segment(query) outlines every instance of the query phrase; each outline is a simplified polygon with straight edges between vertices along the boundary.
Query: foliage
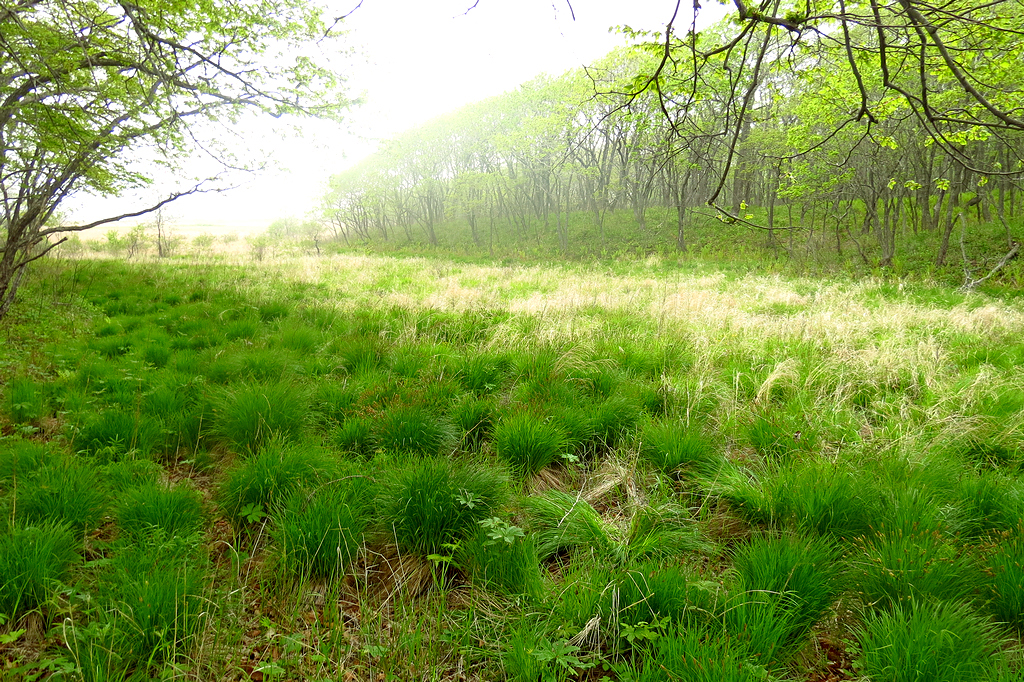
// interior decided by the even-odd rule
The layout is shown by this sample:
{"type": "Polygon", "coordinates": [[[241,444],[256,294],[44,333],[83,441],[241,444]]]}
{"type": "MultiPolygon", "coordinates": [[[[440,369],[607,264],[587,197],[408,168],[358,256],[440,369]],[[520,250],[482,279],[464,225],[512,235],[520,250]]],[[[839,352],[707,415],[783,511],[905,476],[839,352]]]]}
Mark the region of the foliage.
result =
{"type": "Polygon", "coordinates": [[[532,413],[523,411],[512,414],[501,419],[494,429],[493,437],[497,454],[505,461],[517,475],[526,476],[535,474],[547,466],[556,462],[565,451],[566,441],[564,434],[554,426],[545,422],[532,413]]]}
{"type": "Polygon", "coordinates": [[[886,679],[898,682],[927,679],[939,682],[988,679],[999,668],[998,635],[993,625],[972,611],[967,605],[957,602],[919,602],[914,599],[901,608],[888,612],[879,612],[869,615],[857,633],[861,649],[860,667],[872,679],[886,679]]]}
{"type": "Polygon", "coordinates": [[[400,549],[423,557],[444,552],[446,547],[461,543],[476,532],[480,521],[494,516],[505,500],[507,481],[501,473],[492,468],[466,462],[427,457],[415,459],[407,464],[381,472],[386,484],[380,497],[378,527],[383,538],[393,541],[400,549]]]}
{"type": "Polygon", "coordinates": [[[166,538],[186,537],[199,533],[205,524],[201,498],[198,492],[182,485],[171,487],[150,483],[126,491],[121,495],[117,505],[116,518],[122,533],[133,538],[137,543],[155,531],[163,533],[166,538]]]}
{"type": "Polygon", "coordinates": [[[77,533],[83,533],[98,527],[108,507],[107,495],[101,483],[98,469],[87,461],[53,463],[38,469],[31,478],[23,483],[19,492],[17,513],[24,522],[31,524],[46,522],[66,524],[77,533]]]}
{"type": "MultiPolygon", "coordinates": [[[[0,136],[5,142],[0,158],[4,236],[0,253],[0,318],[8,312],[26,264],[58,243],[49,239],[61,231],[85,229],[114,221],[116,215],[69,226],[56,219],[58,208],[67,196],[85,190],[107,195],[146,183],[135,161],[141,149],[153,150],[164,164],[180,164],[193,139],[208,150],[218,149],[216,120],[238,121],[245,110],[262,111],[278,116],[287,113],[331,114],[343,101],[337,94],[337,77],[304,53],[303,46],[328,37],[330,28],[320,6],[283,0],[259,8],[227,2],[210,2],[201,7],[124,5],[112,2],[89,3],[78,0],[60,0],[42,12],[36,3],[8,5],[0,15],[0,98],[4,103],[0,136]]],[[[140,212],[156,210],[173,198],[196,191],[199,186],[182,190],[140,212]]]]}
{"type": "Polygon", "coordinates": [[[302,487],[310,487],[334,475],[338,469],[338,464],[330,454],[324,450],[308,444],[290,444],[280,439],[275,439],[268,442],[262,449],[227,472],[217,492],[217,501],[227,518],[238,528],[253,520],[253,509],[261,512],[254,520],[258,521],[265,515],[272,514],[289,498],[293,491],[302,487]]]}
{"type": "Polygon", "coordinates": [[[363,476],[353,474],[313,490],[297,489],[283,505],[276,517],[272,536],[280,549],[282,566],[296,576],[337,579],[342,576],[355,559],[364,540],[364,532],[370,523],[376,486],[363,476]]]}
{"type": "Polygon", "coordinates": [[[34,609],[46,603],[58,584],[67,578],[70,566],[78,559],[80,549],[79,544],[65,525],[43,524],[38,526],[16,527],[0,536],[0,614],[10,616],[34,609]]]}
{"type": "Polygon", "coordinates": [[[214,417],[212,431],[215,436],[243,453],[256,452],[266,443],[275,438],[290,440],[297,438],[307,425],[307,395],[300,385],[287,381],[267,384],[256,383],[233,386],[222,391],[214,399],[214,417]]]}

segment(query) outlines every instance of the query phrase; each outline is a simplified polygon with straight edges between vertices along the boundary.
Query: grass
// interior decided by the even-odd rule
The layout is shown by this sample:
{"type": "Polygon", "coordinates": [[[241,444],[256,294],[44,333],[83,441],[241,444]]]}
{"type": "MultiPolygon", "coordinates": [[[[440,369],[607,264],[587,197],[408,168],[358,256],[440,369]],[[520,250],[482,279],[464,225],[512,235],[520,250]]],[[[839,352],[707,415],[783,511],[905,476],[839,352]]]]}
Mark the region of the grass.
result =
{"type": "Polygon", "coordinates": [[[44,523],[38,526],[17,527],[0,536],[0,613],[10,618],[21,613],[35,609],[49,602],[60,585],[69,577],[72,564],[78,561],[81,547],[67,526],[44,523]]]}
{"type": "Polygon", "coordinates": [[[1019,676],[1021,639],[1022,397],[1016,335],[1024,325],[1021,297],[956,293],[926,282],[843,278],[813,279],[663,260],[544,265],[345,255],[240,264],[174,258],[142,264],[37,261],[47,276],[31,278],[0,334],[0,544],[15,558],[31,529],[60,528],[72,539],[71,561],[31,553],[30,562],[51,572],[15,599],[13,633],[35,621],[52,636],[3,646],[26,675],[76,665],[86,681],[150,677],[306,679],[457,679],[460,674],[485,679],[823,679],[857,659],[862,677],[911,680],[927,649],[966,679],[1009,680],[1019,676]],[[44,282],[67,282],[59,306],[44,282]],[[957,636],[957,659],[936,631],[957,636]]]}
{"type": "Polygon", "coordinates": [[[303,432],[308,422],[308,398],[302,386],[288,381],[272,383],[244,383],[226,388],[214,397],[211,435],[242,453],[253,453],[274,438],[294,440],[303,432]]]}
{"type": "Polygon", "coordinates": [[[302,578],[341,579],[356,558],[365,541],[364,536],[371,520],[376,485],[365,477],[355,473],[311,490],[297,489],[284,504],[275,518],[275,525],[271,533],[280,553],[282,568],[291,575],[302,578]]]}
{"type": "Polygon", "coordinates": [[[133,538],[137,542],[144,540],[147,535],[158,532],[169,538],[191,536],[201,532],[206,522],[200,494],[186,486],[167,487],[154,483],[145,483],[123,492],[118,502],[116,513],[117,523],[122,533],[133,538]]]}
{"type": "Polygon", "coordinates": [[[240,462],[227,472],[217,491],[217,500],[222,511],[233,524],[239,528],[257,523],[276,513],[295,490],[304,487],[312,487],[323,481],[330,480],[338,472],[338,463],[326,450],[306,444],[291,444],[281,439],[274,439],[249,458],[240,462]]]}
{"type": "Polygon", "coordinates": [[[17,500],[16,519],[28,524],[37,524],[47,522],[67,525],[81,535],[98,527],[106,513],[109,503],[108,496],[101,482],[100,470],[88,460],[74,462],[55,462],[39,469],[20,486],[17,500]]]}
{"type": "Polygon", "coordinates": [[[721,457],[711,440],[698,430],[687,428],[684,424],[670,422],[664,423],[652,422],[645,425],[640,434],[640,455],[658,470],[667,475],[674,476],[681,475],[686,471],[712,475],[721,463],[721,457]]]}
{"type": "Polygon", "coordinates": [[[494,428],[493,436],[494,446],[499,457],[504,460],[518,476],[527,476],[539,473],[543,469],[558,461],[566,450],[567,440],[565,436],[556,426],[546,423],[531,412],[518,412],[502,418],[494,428]]]}
{"type": "Polygon", "coordinates": [[[993,679],[1004,663],[1001,659],[999,634],[994,625],[975,613],[966,604],[955,602],[923,602],[911,601],[902,608],[869,616],[858,630],[857,635],[861,650],[859,667],[872,679],[883,679],[898,682],[927,679],[938,682],[993,679]]]}
{"type": "Polygon", "coordinates": [[[494,515],[500,510],[506,495],[506,482],[501,472],[488,467],[440,458],[417,458],[410,462],[381,472],[387,480],[381,493],[377,526],[382,537],[395,543],[402,551],[425,557],[429,555],[452,556],[457,545],[474,535],[480,522],[494,515]]]}

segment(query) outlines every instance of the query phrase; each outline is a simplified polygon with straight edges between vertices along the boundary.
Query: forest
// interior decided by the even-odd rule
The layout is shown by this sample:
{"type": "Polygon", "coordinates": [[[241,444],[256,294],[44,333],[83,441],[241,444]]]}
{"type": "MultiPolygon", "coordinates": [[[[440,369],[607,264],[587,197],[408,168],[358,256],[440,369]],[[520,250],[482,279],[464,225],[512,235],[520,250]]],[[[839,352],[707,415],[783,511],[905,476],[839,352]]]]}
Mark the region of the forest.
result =
{"type": "Polygon", "coordinates": [[[315,215],[248,236],[177,233],[164,207],[207,187],[187,167],[193,145],[213,154],[252,109],[271,116],[338,116],[353,105],[340,74],[302,51],[331,42],[344,19],[307,0],[191,3],[15,0],[0,11],[0,680],[71,682],[203,681],[242,682],[1018,682],[1024,675],[1024,262],[1018,255],[1022,231],[1023,1],[735,3],[730,19],[700,32],[679,8],[664,31],[621,29],[635,41],[587,68],[531,82],[397,136],[360,164],[334,177],[315,215]],[[134,162],[149,153],[180,174],[178,190],[131,210],[74,221],[61,211],[76,191],[124,194],[153,180],[134,162]],[[150,220],[91,242],[75,235],[125,219],[150,220]]]}
{"type": "MultiPolygon", "coordinates": [[[[332,178],[320,210],[328,235],[347,244],[419,245],[479,254],[544,253],[553,257],[685,252],[695,236],[714,252],[735,241],[764,245],[775,253],[812,252],[874,268],[891,266],[913,246],[912,270],[1014,255],[1021,231],[1022,132],[1018,119],[1001,120],[959,83],[957,74],[901,20],[899,7],[875,8],[888,15],[869,27],[870,7],[818,18],[816,31],[806,18],[788,30],[748,31],[735,15],[703,32],[670,37],[634,32],[636,46],[615,51],[593,65],[554,77],[542,76],[510,92],[460,109],[384,142],[373,156],[332,178]]],[[[946,41],[959,67],[1003,109],[1020,116],[1023,45],[1014,8],[1006,4],[974,8],[964,3],[944,7],[946,41]]]]}

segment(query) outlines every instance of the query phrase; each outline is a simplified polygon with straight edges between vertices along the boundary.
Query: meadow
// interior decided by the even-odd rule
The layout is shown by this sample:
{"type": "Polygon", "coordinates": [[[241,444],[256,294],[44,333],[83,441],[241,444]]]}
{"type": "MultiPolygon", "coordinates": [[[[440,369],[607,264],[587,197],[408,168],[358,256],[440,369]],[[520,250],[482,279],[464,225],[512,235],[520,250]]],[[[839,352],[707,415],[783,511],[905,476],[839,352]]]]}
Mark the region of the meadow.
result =
{"type": "Polygon", "coordinates": [[[86,258],[37,262],[9,319],[0,326],[0,677],[21,680],[370,680],[873,681],[1008,682],[1024,675],[1024,300],[1014,292],[966,292],[926,281],[849,277],[807,278],[653,259],[612,263],[526,265],[350,254],[234,261],[187,257],[131,263],[86,258]]]}

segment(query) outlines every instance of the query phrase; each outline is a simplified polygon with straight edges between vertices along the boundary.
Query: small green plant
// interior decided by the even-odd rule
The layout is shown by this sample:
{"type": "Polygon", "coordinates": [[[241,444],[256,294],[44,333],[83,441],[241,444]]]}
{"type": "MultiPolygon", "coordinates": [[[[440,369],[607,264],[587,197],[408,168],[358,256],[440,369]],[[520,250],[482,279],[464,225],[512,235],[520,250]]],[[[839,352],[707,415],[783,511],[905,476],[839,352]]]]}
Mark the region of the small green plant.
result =
{"type": "Polygon", "coordinates": [[[53,463],[39,469],[21,485],[18,500],[17,513],[25,523],[36,524],[45,522],[64,523],[78,533],[83,533],[98,526],[107,510],[107,495],[100,481],[98,469],[88,460],[74,463],[53,463]]]}
{"type": "Polygon", "coordinates": [[[541,682],[560,682],[568,678],[577,676],[583,671],[594,667],[594,662],[581,660],[581,648],[564,639],[554,640],[542,639],[533,649],[530,653],[537,660],[541,667],[541,682]]]}
{"type": "Polygon", "coordinates": [[[44,523],[38,526],[16,527],[0,536],[0,614],[12,617],[22,612],[34,609],[45,603],[56,587],[65,579],[72,564],[77,561],[80,548],[71,531],[64,525],[44,523]]]}
{"type": "Polygon", "coordinates": [[[577,497],[561,491],[550,490],[540,495],[527,498],[523,503],[537,546],[537,551],[541,560],[547,559],[562,551],[571,551],[575,550],[596,552],[599,556],[610,557],[615,555],[620,546],[612,532],[589,503],[577,497]]]}
{"type": "Polygon", "coordinates": [[[480,520],[478,531],[461,545],[459,563],[468,573],[472,581],[506,593],[539,597],[542,589],[539,564],[533,540],[525,535],[524,531],[503,518],[494,516],[480,520]]]}
{"type": "Polygon", "coordinates": [[[4,407],[5,412],[12,422],[19,424],[27,424],[36,422],[45,415],[47,409],[45,393],[37,382],[28,377],[14,377],[5,388],[4,407]]]}
{"type": "Polygon", "coordinates": [[[159,448],[164,438],[163,428],[158,418],[145,414],[138,415],[119,409],[109,409],[101,412],[84,423],[76,437],[76,443],[81,452],[105,460],[117,460],[134,451],[145,458],[159,448]]]}
{"type": "Polygon", "coordinates": [[[987,565],[991,575],[986,584],[989,609],[999,622],[1004,622],[1020,631],[1024,630],[1024,525],[1015,531],[1001,534],[987,558],[987,565]]]}
{"type": "Polygon", "coordinates": [[[678,422],[664,422],[646,424],[640,433],[640,455],[663,473],[676,476],[683,469],[697,471],[705,475],[713,476],[720,466],[722,457],[717,451],[710,439],[678,422]]]}
{"type": "Polygon", "coordinates": [[[214,398],[212,432],[216,437],[243,453],[250,453],[259,450],[264,443],[275,437],[290,440],[297,439],[307,425],[307,392],[299,385],[285,381],[271,384],[241,384],[225,389],[214,398]]]}
{"type": "Polygon", "coordinates": [[[275,519],[275,525],[272,535],[280,549],[283,566],[291,573],[305,577],[337,578],[343,574],[357,555],[370,520],[373,500],[375,495],[373,483],[363,476],[353,475],[310,492],[301,489],[294,492],[275,519]]]}
{"type": "Polygon", "coordinates": [[[669,629],[644,650],[636,669],[628,665],[623,666],[623,671],[639,682],[674,682],[681,679],[690,682],[762,682],[770,678],[764,666],[749,659],[749,653],[743,642],[735,641],[723,632],[708,632],[699,628],[680,627],[669,629]]]}
{"type": "Polygon", "coordinates": [[[374,439],[376,446],[391,453],[406,453],[422,455],[436,455],[452,448],[455,440],[453,427],[426,408],[419,406],[396,406],[389,409],[379,418],[375,430],[374,439]]]}
{"type": "Polygon", "coordinates": [[[852,576],[862,598],[867,605],[883,610],[892,610],[913,601],[925,601],[930,599],[961,600],[968,599],[977,586],[980,575],[974,557],[963,552],[937,529],[907,519],[902,523],[896,523],[882,529],[880,533],[865,538],[858,543],[862,552],[861,558],[854,562],[852,576]]]}
{"type": "Polygon", "coordinates": [[[206,597],[207,563],[198,545],[199,538],[165,538],[158,532],[151,536],[149,542],[134,544],[124,548],[114,557],[111,568],[100,585],[100,597],[109,605],[105,612],[105,618],[118,632],[115,642],[115,652],[126,664],[145,667],[188,655],[198,643],[202,627],[211,614],[211,604],[206,597]]]}
{"type": "Polygon", "coordinates": [[[462,431],[462,443],[469,448],[479,447],[491,434],[494,417],[494,406],[489,400],[466,396],[452,407],[451,416],[456,427],[462,431]]]}
{"type": "Polygon", "coordinates": [[[380,472],[386,482],[380,501],[379,531],[405,551],[420,555],[441,554],[444,546],[458,543],[477,531],[479,521],[493,516],[507,495],[507,479],[492,468],[439,458],[422,458],[414,461],[397,470],[380,472]]]}
{"type": "Polygon", "coordinates": [[[633,391],[617,391],[593,409],[590,416],[590,422],[597,445],[610,448],[618,446],[636,426],[640,419],[642,412],[638,397],[633,391]]]}
{"type": "Polygon", "coordinates": [[[517,412],[501,420],[494,429],[493,438],[498,456],[508,463],[513,472],[521,476],[533,475],[557,461],[567,446],[565,435],[559,429],[528,412],[517,412]]]}
{"type": "Polygon", "coordinates": [[[205,523],[201,498],[198,492],[185,486],[181,485],[172,488],[153,483],[124,492],[121,497],[115,514],[122,533],[139,541],[157,529],[164,533],[166,537],[189,536],[200,531],[205,523]]]}
{"type": "Polygon", "coordinates": [[[20,438],[5,438],[0,440],[0,483],[10,483],[15,480],[21,480],[56,457],[49,445],[20,438]]]}
{"type": "Polygon", "coordinates": [[[841,553],[835,544],[820,538],[805,538],[794,535],[761,535],[738,547],[733,554],[733,563],[738,579],[737,589],[742,592],[777,596],[787,604],[791,616],[786,615],[790,626],[783,643],[788,646],[804,638],[828,610],[842,589],[841,553]]]}
{"type": "Polygon", "coordinates": [[[338,463],[330,453],[320,448],[306,444],[290,444],[278,439],[269,442],[263,449],[228,472],[216,495],[219,505],[229,520],[238,528],[263,519],[264,515],[270,515],[299,487],[314,487],[318,482],[330,479],[338,470],[338,463]]]}
{"type": "Polygon", "coordinates": [[[992,679],[1000,663],[1000,642],[995,626],[975,613],[965,604],[958,602],[922,602],[910,600],[897,609],[869,614],[857,633],[861,651],[858,667],[872,680],[890,680],[894,682],[916,682],[922,680],[933,682],[955,682],[992,679]]]}
{"type": "Polygon", "coordinates": [[[340,425],[330,432],[330,443],[341,451],[361,455],[367,455],[372,452],[375,444],[374,432],[374,421],[365,417],[354,416],[347,419],[340,425]]]}

